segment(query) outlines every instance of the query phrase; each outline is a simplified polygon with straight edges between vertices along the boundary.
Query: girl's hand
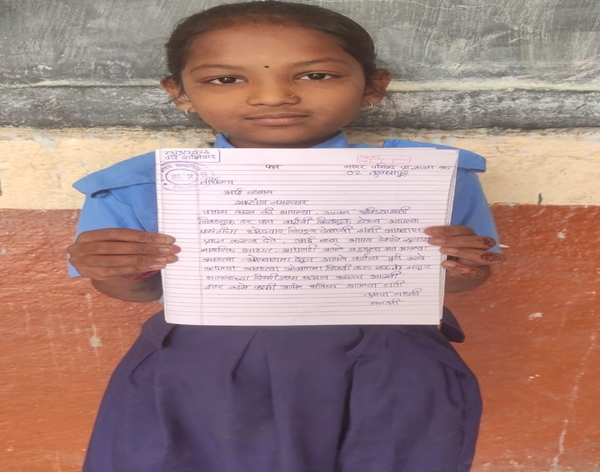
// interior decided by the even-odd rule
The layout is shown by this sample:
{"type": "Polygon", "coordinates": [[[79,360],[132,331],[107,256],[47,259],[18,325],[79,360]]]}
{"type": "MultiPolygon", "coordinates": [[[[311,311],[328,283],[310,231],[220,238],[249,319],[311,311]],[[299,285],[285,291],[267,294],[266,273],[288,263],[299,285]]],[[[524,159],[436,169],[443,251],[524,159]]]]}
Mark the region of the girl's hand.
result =
{"type": "Polygon", "coordinates": [[[120,228],[112,228],[89,231],[81,233],[76,240],[68,249],[70,257],[69,261],[77,270],[81,276],[95,280],[104,280],[121,279],[152,271],[163,269],[167,264],[177,261],[176,253],[180,252],[180,248],[174,245],[175,239],[167,235],[120,228]]]}
{"type": "Polygon", "coordinates": [[[427,228],[424,232],[430,236],[429,243],[441,247],[440,252],[449,256],[452,259],[444,261],[442,265],[451,276],[466,279],[486,279],[490,272],[489,266],[504,262],[506,257],[502,254],[492,252],[488,250],[495,246],[496,242],[493,238],[477,235],[471,228],[463,226],[440,226],[427,228]]]}

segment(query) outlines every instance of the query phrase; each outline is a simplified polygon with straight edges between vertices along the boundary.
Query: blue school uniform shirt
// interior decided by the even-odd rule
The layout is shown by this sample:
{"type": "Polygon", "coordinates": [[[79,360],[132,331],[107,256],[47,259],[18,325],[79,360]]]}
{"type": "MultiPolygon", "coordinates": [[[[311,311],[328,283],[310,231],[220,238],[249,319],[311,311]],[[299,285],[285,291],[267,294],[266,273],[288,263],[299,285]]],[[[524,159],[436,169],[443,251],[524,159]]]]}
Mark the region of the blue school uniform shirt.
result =
{"type": "MultiPolygon", "coordinates": [[[[76,182],[73,186],[85,195],[86,199],[81,212],[77,233],[104,228],[126,228],[158,233],[156,188],[155,187],[155,162],[154,151],[118,163],[110,167],[91,174],[76,182]]],[[[476,174],[485,171],[485,158],[469,151],[459,150],[459,162],[451,224],[472,227],[477,234],[498,239],[494,222],[487,202],[476,174]]],[[[343,132],[312,148],[373,148],[380,147],[362,143],[350,144],[343,132]]],[[[381,147],[388,148],[412,148],[457,149],[448,146],[403,140],[386,140],[381,147]]],[[[223,134],[218,134],[214,147],[219,148],[234,148],[223,134]]],[[[69,275],[74,276],[80,275],[69,263],[69,275]]]]}

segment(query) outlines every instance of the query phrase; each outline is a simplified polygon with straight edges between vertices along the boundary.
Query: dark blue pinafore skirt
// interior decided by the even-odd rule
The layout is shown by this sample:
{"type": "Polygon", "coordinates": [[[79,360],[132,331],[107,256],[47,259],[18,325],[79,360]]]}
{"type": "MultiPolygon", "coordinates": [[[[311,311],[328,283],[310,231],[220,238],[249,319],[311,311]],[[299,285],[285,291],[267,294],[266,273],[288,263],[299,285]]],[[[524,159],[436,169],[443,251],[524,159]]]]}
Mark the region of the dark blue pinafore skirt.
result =
{"type": "Polygon", "coordinates": [[[165,323],[162,312],[147,320],[138,339],[114,372],[102,403],[85,460],[84,472],[468,472],[473,457],[481,412],[481,399],[475,377],[447,341],[447,335],[435,327],[381,326],[233,327],[175,326],[165,323]]]}

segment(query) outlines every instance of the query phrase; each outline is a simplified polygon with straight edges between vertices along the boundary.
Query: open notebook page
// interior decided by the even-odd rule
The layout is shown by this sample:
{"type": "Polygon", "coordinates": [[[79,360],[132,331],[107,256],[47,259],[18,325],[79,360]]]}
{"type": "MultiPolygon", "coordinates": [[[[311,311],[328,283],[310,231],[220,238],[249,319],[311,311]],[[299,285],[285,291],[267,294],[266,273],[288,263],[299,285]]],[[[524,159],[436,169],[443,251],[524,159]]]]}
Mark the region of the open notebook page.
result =
{"type": "Polygon", "coordinates": [[[430,246],[423,231],[426,227],[449,224],[459,152],[451,150],[378,148],[360,149],[159,149],[156,154],[159,230],[175,237],[182,250],[178,261],[162,271],[166,321],[177,324],[213,325],[438,324],[442,311],[444,274],[440,264],[444,260],[437,247],[430,246]]]}

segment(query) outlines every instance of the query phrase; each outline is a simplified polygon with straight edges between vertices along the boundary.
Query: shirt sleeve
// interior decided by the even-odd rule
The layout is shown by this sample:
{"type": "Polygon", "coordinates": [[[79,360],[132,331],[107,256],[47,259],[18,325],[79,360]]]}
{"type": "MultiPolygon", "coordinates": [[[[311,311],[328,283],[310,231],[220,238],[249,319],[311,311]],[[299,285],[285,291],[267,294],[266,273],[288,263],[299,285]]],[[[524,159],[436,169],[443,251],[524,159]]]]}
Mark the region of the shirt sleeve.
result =
{"type": "MultiPolygon", "coordinates": [[[[109,191],[102,191],[87,197],[82,208],[75,238],[84,232],[98,229],[111,228],[124,228],[144,231],[145,230],[134,213],[133,207],[119,200],[109,191]]],[[[79,276],[79,274],[73,266],[69,262],[68,267],[69,275],[73,277],[79,276]]]]}
{"type": "Polygon", "coordinates": [[[451,222],[452,225],[460,225],[467,226],[473,229],[478,235],[492,237],[496,241],[496,245],[490,250],[494,252],[501,252],[499,248],[499,238],[491,211],[476,173],[472,171],[459,172],[457,179],[451,222]]]}

